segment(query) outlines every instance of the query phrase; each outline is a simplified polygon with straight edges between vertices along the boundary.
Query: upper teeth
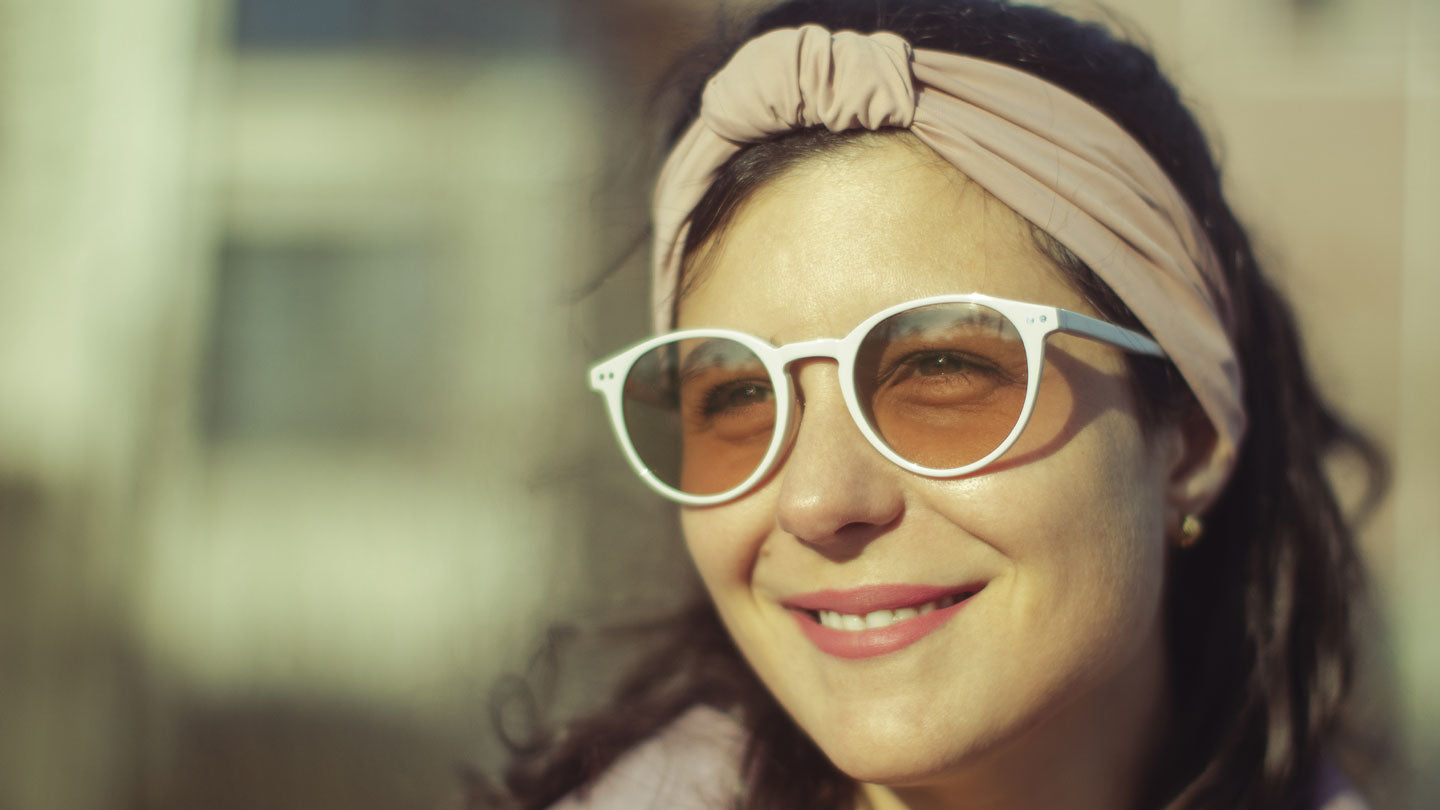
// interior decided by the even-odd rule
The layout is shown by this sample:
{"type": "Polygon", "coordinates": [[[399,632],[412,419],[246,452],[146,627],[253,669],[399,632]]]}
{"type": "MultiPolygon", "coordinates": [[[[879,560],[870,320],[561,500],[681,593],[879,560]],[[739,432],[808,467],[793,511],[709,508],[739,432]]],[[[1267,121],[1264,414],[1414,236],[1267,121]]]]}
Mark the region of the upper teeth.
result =
{"type": "Polygon", "coordinates": [[[962,596],[952,595],[915,607],[908,607],[892,610],[877,610],[864,615],[854,614],[847,614],[826,610],[817,610],[817,619],[823,626],[839,630],[856,631],[886,627],[894,623],[918,617],[933,611],[954,605],[962,596]]]}

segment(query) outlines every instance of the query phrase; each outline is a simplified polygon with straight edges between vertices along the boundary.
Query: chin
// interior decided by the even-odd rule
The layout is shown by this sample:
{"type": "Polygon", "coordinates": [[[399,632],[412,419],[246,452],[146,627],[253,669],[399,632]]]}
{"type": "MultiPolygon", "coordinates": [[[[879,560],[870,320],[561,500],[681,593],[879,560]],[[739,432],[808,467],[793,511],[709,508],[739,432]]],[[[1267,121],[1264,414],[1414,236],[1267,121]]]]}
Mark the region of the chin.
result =
{"type": "Polygon", "coordinates": [[[912,724],[891,722],[857,724],[812,737],[830,760],[839,770],[855,780],[891,786],[913,786],[939,781],[946,774],[964,766],[964,762],[976,753],[952,734],[941,733],[912,724]]]}
{"type": "Polygon", "coordinates": [[[855,746],[847,744],[839,750],[822,749],[841,772],[858,781],[896,787],[924,785],[940,780],[946,772],[958,764],[933,749],[917,751],[911,746],[885,748],[880,746],[855,746]]]}

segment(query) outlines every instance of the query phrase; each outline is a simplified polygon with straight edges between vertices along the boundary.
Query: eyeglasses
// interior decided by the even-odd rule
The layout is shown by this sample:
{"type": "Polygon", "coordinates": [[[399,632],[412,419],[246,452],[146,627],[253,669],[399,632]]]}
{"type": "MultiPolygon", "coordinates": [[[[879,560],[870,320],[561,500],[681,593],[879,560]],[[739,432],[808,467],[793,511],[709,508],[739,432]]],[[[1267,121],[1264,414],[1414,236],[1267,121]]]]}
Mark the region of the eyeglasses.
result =
{"type": "Polygon", "coordinates": [[[837,361],[841,394],[859,430],[880,454],[905,470],[928,477],[955,477],[972,473],[1001,457],[1018,439],[1030,418],[1037,399],[1047,337],[1057,332],[1077,335],[1145,355],[1165,357],[1159,345],[1143,334],[1078,313],[1052,307],[971,294],[929,297],[889,307],[866,319],[844,338],[810,340],[777,347],[746,333],[719,329],[684,330],[654,337],[597,364],[590,371],[590,387],[604,396],[618,441],[636,472],[661,495],[685,505],[711,505],[741,496],[766,476],[793,435],[796,404],[788,367],[802,359],[829,358],[837,361]]]}

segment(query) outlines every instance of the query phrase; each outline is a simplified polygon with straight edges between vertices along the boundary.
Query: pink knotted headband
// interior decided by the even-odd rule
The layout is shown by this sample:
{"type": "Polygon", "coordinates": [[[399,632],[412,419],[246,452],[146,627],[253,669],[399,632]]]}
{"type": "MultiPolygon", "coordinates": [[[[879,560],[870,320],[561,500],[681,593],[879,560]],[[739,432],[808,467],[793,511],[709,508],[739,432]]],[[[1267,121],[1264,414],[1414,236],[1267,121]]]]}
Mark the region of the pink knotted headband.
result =
{"type": "Polygon", "coordinates": [[[657,330],[671,328],[689,217],[723,163],[745,145],[800,128],[824,126],[831,130],[905,128],[981,187],[1071,250],[1116,292],[1166,351],[1216,429],[1221,443],[1215,461],[1227,475],[1245,428],[1240,369],[1230,337],[1234,315],[1218,259],[1188,205],[1149,153],[1115,122],[1083,100],[1033,75],[999,64],[940,51],[914,49],[897,34],[837,32],[813,25],[769,32],[745,44],[705,88],[699,117],[674,147],[662,170],[654,194],[653,309],[657,330]]]}

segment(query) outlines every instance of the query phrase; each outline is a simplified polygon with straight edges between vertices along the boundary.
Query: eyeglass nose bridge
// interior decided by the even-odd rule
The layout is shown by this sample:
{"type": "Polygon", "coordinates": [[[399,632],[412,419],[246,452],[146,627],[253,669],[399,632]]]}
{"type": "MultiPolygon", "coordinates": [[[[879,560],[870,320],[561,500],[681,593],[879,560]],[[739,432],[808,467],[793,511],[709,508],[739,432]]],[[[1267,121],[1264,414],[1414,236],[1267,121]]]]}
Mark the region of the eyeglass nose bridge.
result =
{"type": "MultiPolygon", "coordinates": [[[[851,384],[846,377],[847,369],[844,357],[848,349],[846,339],[822,338],[788,344],[775,348],[773,357],[778,366],[777,371],[782,380],[790,389],[790,395],[797,405],[805,401],[797,378],[791,371],[792,365],[803,360],[824,359],[834,360],[842,394],[849,405],[851,384]]],[[[792,432],[795,427],[792,415],[786,429],[792,432]]],[[[858,421],[861,416],[852,409],[852,414],[858,421]]]]}
{"type": "MultiPolygon", "coordinates": [[[[774,374],[781,379],[775,381],[788,389],[787,403],[782,404],[782,415],[777,450],[781,450],[794,440],[803,410],[805,398],[797,377],[792,370],[794,364],[804,360],[827,359],[835,361],[837,380],[846,409],[866,440],[883,455],[889,454],[883,442],[867,423],[854,398],[854,385],[850,378],[854,336],[850,338],[822,338],[788,344],[773,349],[772,360],[776,365],[774,374]]],[[[770,462],[778,460],[779,453],[770,462]]]]}

